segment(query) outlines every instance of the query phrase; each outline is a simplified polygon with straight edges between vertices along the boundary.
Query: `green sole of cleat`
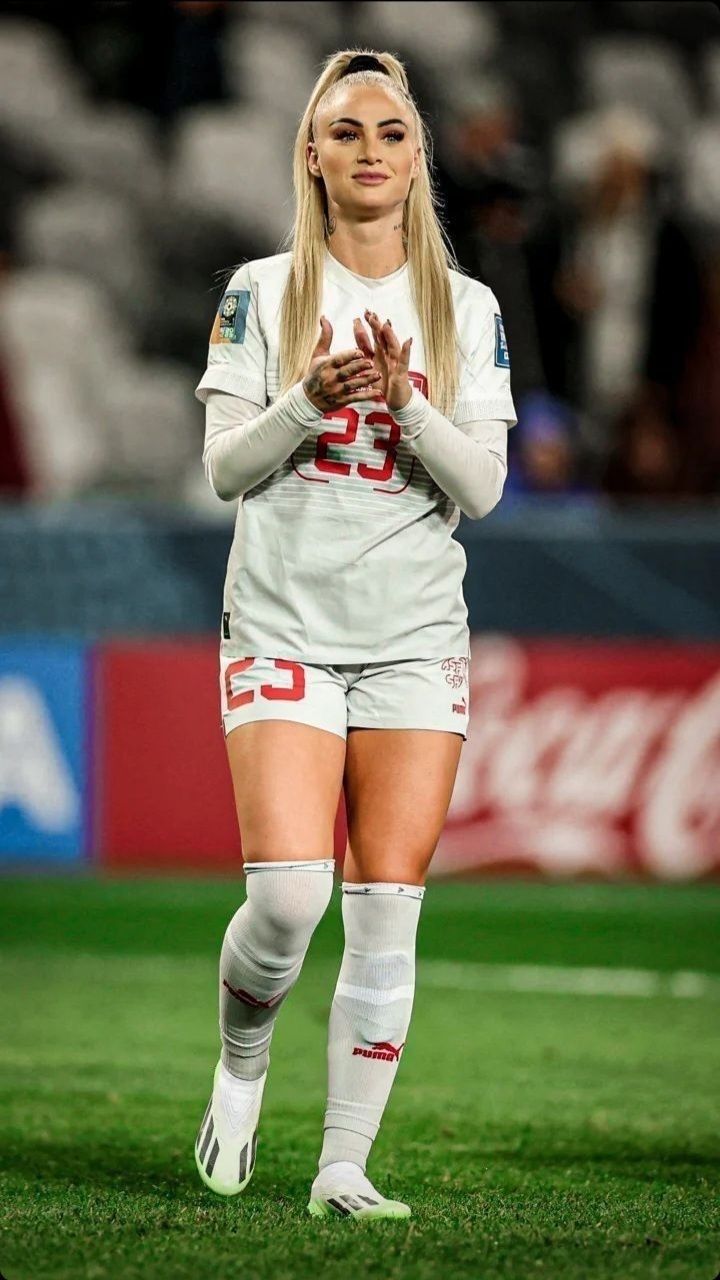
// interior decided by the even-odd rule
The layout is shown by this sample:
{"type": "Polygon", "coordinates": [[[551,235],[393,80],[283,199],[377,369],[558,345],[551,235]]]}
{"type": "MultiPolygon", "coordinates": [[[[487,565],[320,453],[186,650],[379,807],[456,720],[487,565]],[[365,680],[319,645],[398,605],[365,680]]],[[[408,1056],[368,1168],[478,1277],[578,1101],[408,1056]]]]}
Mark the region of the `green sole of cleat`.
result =
{"type": "Polygon", "coordinates": [[[411,1216],[411,1209],[399,1202],[388,1202],[386,1206],[370,1207],[344,1215],[340,1214],[323,1200],[319,1199],[311,1199],[306,1208],[310,1216],[321,1218],[340,1218],[344,1216],[351,1217],[357,1220],[371,1220],[406,1219],[411,1216]]]}

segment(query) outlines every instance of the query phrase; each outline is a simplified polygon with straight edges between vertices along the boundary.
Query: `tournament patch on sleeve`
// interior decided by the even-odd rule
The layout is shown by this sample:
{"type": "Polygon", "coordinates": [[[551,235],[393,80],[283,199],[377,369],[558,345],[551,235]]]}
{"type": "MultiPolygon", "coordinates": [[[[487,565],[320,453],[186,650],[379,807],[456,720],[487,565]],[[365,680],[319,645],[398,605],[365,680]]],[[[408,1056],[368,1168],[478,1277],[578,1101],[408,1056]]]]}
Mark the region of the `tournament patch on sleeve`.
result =
{"type": "Polygon", "coordinates": [[[248,312],[251,295],[250,290],[232,290],[226,292],[222,297],[214,323],[210,341],[214,343],[231,343],[240,344],[244,342],[248,312]]]}
{"type": "Polygon", "coordinates": [[[505,368],[510,369],[510,364],[509,353],[504,328],[503,321],[501,315],[495,313],[495,358],[494,362],[496,367],[505,368]]]}

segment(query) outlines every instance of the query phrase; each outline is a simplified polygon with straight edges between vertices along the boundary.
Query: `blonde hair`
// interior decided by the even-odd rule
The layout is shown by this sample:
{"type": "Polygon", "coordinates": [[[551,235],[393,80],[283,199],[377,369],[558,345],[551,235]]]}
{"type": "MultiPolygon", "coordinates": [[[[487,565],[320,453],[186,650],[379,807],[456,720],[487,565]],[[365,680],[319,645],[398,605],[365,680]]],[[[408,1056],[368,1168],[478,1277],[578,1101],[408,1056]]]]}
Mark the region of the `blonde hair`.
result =
{"type": "Polygon", "coordinates": [[[337,82],[383,87],[401,98],[413,117],[421,150],[418,176],[413,181],[403,210],[403,237],[407,250],[412,298],[420,320],[428,380],[428,398],[446,417],[453,413],[458,387],[458,342],[449,271],[459,266],[436,210],[436,197],[431,175],[432,139],[410,94],[405,67],[392,54],[367,50],[343,50],[330,56],[313,89],[297,133],[293,161],[295,220],[285,244],[292,249],[292,263],[282,302],[280,325],[281,391],[285,391],[305,376],[318,338],[327,223],[327,203],[324,182],[309,173],[306,156],[307,143],[314,140],[313,127],[318,104],[337,82]],[[379,60],[388,72],[360,71],[341,77],[352,58],[366,52],[379,60]]]}

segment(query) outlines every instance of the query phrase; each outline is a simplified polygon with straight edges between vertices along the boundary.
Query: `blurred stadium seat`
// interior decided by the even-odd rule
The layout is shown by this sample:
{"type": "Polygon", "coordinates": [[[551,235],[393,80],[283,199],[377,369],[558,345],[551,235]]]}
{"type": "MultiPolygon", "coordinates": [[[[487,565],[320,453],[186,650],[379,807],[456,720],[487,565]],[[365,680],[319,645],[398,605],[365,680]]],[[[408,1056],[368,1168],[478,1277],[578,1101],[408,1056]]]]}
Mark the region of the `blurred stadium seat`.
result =
{"type": "Polygon", "coordinates": [[[164,168],[157,141],[157,124],[150,115],[128,105],[116,104],[99,106],[95,105],[75,115],[61,115],[48,122],[45,134],[46,152],[60,173],[69,180],[110,194],[129,198],[141,208],[154,206],[162,193],[164,168]]]}
{"type": "Polygon", "coordinates": [[[231,27],[225,46],[225,66],[228,88],[234,96],[251,104],[257,109],[266,109],[272,119],[280,113],[288,116],[288,129],[293,133],[303,113],[317,73],[317,52],[309,31],[287,28],[269,16],[269,20],[248,22],[231,27]],[[282,93],[278,95],[278,85],[282,85],[282,93]]]}
{"type": "Polygon", "coordinates": [[[3,353],[7,362],[13,396],[23,416],[26,429],[26,445],[36,480],[35,493],[48,497],[69,497],[91,487],[111,475],[110,454],[102,429],[103,386],[107,368],[127,350],[123,330],[105,293],[90,280],[48,269],[32,268],[16,272],[0,291],[0,333],[3,353]]]}
{"type": "Polygon", "coordinates": [[[655,121],[663,130],[668,145],[681,148],[687,137],[697,106],[696,100],[679,54],[665,42],[640,37],[607,36],[594,38],[588,44],[582,60],[584,93],[589,106],[606,107],[613,104],[635,107],[655,121]]]}
{"type": "Polygon", "coordinates": [[[688,143],[683,160],[685,200],[689,211],[699,225],[720,228],[720,113],[699,123],[688,143]]]}
{"type": "Polygon", "coordinates": [[[27,262],[83,275],[104,287],[124,314],[136,323],[140,322],[154,291],[152,261],[142,237],[136,202],[113,195],[93,185],[66,184],[56,186],[29,199],[20,212],[17,233],[20,250],[27,262]]]}
{"type": "Polygon", "coordinates": [[[175,154],[170,177],[170,192],[173,199],[222,218],[234,229],[238,237],[249,234],[263,237],[269,253],[276,252],[278,243],[291,224],[293,212],[291,190],[291,131],[281,113],[272,114],[265,106],[195,108],[184,113],[178,125],[175,154]]]}
{"type": "Polygon", "coordinates": [[[27,146],[42,146],[46,128],[59,119],[71,116],[80,109],[82,101],[82,77],[78,69],[67,56],[62,42],[48,26],[25,19],[2,18],[0,22],[0,122],[12,135],[21,136],[27,146]]]}
{"type": "Polygon", "coordinates": [[[298,3],[294,0],[248,0],[242,7],[230,6],[230,15],[241,31],[246,19],[275,24],[283,28],[302,32],[311,37],[315,59],[330,51],[342,46],[343,42],[348,40],[347,17],[343,12],[344,6],[333,0],[309,0],[305,3],[298,3]]]}
{"type": "Polygon", "coordinates": [[[448,4],[429,0],[422,6],[422,20],[408,22],[406,10],[390,0],[359,4],[357,21],[359,35],[373,48],[385,47],[405,54],[435,77],[444,76],[452,69],[452,74],[466,66],[479,66],[492,55],[497,46],[498,28],[495,13],[486,5],[481,7],[463,0],[449,0],[448,4]]]}

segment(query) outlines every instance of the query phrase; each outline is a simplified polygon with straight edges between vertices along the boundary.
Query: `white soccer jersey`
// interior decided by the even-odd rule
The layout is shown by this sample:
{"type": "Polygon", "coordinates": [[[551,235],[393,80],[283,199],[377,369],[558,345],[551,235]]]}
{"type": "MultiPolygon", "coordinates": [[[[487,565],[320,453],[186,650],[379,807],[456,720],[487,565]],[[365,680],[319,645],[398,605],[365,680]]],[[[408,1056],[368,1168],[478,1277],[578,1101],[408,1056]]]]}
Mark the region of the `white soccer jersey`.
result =
{"type": "MultiPolygon", "coordinates": [[[[462,591],[467,557],[453,536],[460,510],[427,473],[382,402],[360,402],[325,414],[287,461],[240,499],[224,592],[223,650],[229,657],[268,656],[334,664],[464,655],[468,650],[467,612],[462,591]]],[[[222,299],[211,335],[208,365],[196,391],[201,401],[210,389],[233,393],[264,408],[276,399],[279,389],[279,316],[292,255],[286,253],[245,264],[234,274],[222,299]]],[[[489,287],[451,270],[450,277],[462,353],[461,377],[453,421],[458,428],[488,418],[516,422],[509,381],[509,361],[498,304],[489,287]]],[[[391,322],[400,342],[413,337],[410,381],[426,394],[426,371],[420,324],[411,297],[408,266],[373,282],[350,272],[326,251],[321,311],[333,325],[332,352],[355,348],[353,320],[369,308],[391,322]]]]}

